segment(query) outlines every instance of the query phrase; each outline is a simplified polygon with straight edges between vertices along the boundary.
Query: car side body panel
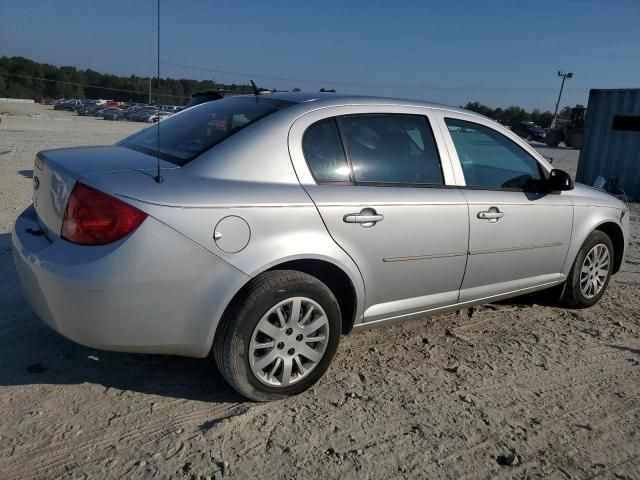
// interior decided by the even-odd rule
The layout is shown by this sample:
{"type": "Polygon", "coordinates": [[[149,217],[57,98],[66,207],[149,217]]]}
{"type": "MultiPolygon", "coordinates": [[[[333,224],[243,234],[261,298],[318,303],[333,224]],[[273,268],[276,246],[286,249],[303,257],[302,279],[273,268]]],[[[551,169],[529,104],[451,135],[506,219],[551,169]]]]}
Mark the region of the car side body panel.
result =
{"type": "Polygon", "coordinates": [[[513,142],[536,160],[545,173],[551,168],[544,160],[515,134],[492,121],[476,116],[440,109],[435,114],[444,137],[446,147],[455,171],[456,179],[463,192],[469,207],[469,242],[467,267],[461,287],[459,302],[463,302],[565,280],[561,272],[571,241],[573,214],[572,202],[567,192],[542,193],[471,187],[467,186],[460,159],[445,122],[446,118],[458,119],[490,128],[513,142]],[[495,211],[500,213],[501,218],[492,220],[482,218],[483,213],[495,211]]]}
{"type": "MultiPolygon", "coordinates": [[[[119,147],[96,149],[83,170],[69,176],[125,201],[150,215],[136,231],[113,245],[86,247],[27,233],[38,229],[38,219],[31,207],[17,220],[12,239],[17,268],[29,302],[46,323],[79,343],[112,350],[174,354],[201,357],[208,354],[220,319],[232,299],[252,277],[287,261],[307,259],[323,260],[343,270],[351,282],[356,295],[355,330],[452,310],[541,289],[563,282],[583,241],[597,226],[611,221],[622,229],[626,246],[629,239],[629,220],[622,203],[610,195],[577,184],[573,192],[553,193],[534,199],[521,192],[501,201],[507,216],[491,229],[470,227],[476,207],[485,208],[500,200],[490,192],[468,191],[460,163],[441,118],[454,114],[497,130],[528,151],[547,173],[552,168],[529,144],[491,120],[458,109],[406,100],[320,95],[305,99],[247,127],[179,169],[161,162],[163,183],[154,182],[156,159],[119,147]],[[441,160],[445,185],[441,188],[356,187],[317,185],[308,168],[300,144],[307,126],[322,118],[351,113],[398,113],[424,115],[429,119],[441,160]],[[372,228],[344,224],[344,216],[365,207],[372,207],[384,214],[384,220],[372,228]],[[499,262],[490,262],[491,249],[503,249],[499,262]],[[524,204],[533,212],[524,216],[519,211],[524,204]],[[563,209],[559,215],[549,214],[554,208],[563,209]]],[[[91,148],[45,153],[62,166],[67,158],[82,160],[91,148]]],[[[60,213],[50,223],[57,228],[60,213]]]]}
{"type": "Polygon", "coordinates": [[[573,207],[568,196],[556,194],[530,194],[522,192],[499,192],[479,190],[464,190],[469,203],[470,241],[467,269],[461,289],[460,300],[464,301],[513,290],[557,280],[564,280],[561,270],[566,258],[571,239],[573,216],[573,207]],[[493,223],[477,217],[493,208],[498,209],[504,216],[493,223]]]}
{"type": "MultiPolygon", "coordinates": [[[[405,114],[423,116],[432,124],[431,112],[428,108],[406,105],[369,105],[363,104],[317,109],[299,117],[293,124],[289,133],[289,149],[294,167],[300,182],[314,202],[331,236],[354,260],[363,274],[367,291],[366,306],[363,322],[372,322],[395,314],[407,314],[456,302],[465,267],[468,235],[468,215],[466,202],[462,193],[454,185],[453,171],[447,155],[441,155],[441,168],[446,186],[419,187],[392,185],[381,186],[317,184],[308,168],[302,147],[304,133],[312,125],[324,119],[353,114],[405,114]],[[364,209],[374,210],[384,218],[371,227],[345,222],[346,217],[356,215],[364,209]]],[[[442,140],[439,130],[431,128],[436,145],[442,147],[442,140]]]]}
{"type": "Polygon", "coordinates": [[[355,260],[362,272],[367,290],[366,308],[364,321],[372,321],[392,314],[409,312],[457,302],[459,286],[465,271],[468,228],[467,206],[460,191],[456,189],[414,188],[344,187],[328,185],[308,188],[333,239],[355,260]],[[370,228],[344,222],[344,216],[359,212],[364,208],[370,208],[384,215],[384,219],[370,228]],[[348,189],[355,189],[353,201],[349,201],[348,189]]]}

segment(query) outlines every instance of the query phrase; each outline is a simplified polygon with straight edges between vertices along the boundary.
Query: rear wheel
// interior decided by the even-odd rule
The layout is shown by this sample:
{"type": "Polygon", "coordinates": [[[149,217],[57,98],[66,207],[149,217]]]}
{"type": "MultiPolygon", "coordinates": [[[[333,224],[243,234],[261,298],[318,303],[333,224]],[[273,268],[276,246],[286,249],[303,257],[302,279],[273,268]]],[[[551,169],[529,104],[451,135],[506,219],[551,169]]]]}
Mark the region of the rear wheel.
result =
{"type": "Polygon", "coordinates": [[[214,341],[214,356],[220,372],[230,385],[241,394],[253,400],[264,401],[279,399],[303,392],[320,379],[332,361],[338,346],[341,329],[341,318],[338,303],[329,288],[314,277],[297,271],[273,271],[261,275],[250,282],[227,311],[214,341]]]}
{"type": "Polygon", "coordinates": [[[574,308],[585,308],[594,305],[602,296],[608,285],[612,271],[613,263],[613,247],[610,239],[604,232],[594,231],[589,236],[580,249],[569,274],[561,301],[567,306],[574,308]]]}

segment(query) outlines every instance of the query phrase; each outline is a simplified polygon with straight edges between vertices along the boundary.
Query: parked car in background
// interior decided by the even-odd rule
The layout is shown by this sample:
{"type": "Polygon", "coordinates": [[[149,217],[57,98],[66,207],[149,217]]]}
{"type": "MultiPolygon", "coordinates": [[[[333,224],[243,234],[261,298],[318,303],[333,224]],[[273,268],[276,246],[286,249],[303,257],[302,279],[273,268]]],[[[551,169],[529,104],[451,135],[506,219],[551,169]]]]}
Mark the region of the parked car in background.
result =
{"type": "Polygon", "coordinates": [[[512,126],[511,130],[521,137],[529,141],[533,140],[543,142],[545,139],[547,132],[545,129],[536,125],[532,122],[522,122],[512,126]]]}
{"type": "Polygon", "coordinates": [[[322,94],[283,94],[240,96],[203,104],[167,119],[156,128],[143,129],[113,146],[39,151],[34,165],[34,204],[18,217],[12,235],[13,253],[24,294],[34,311],[52,328],[78,343],[109,350],[206,357],[212,352],[221,374],[241,395],[262,402],[301,393],[319,380],[330,366],[343,333],[465,308],[557,286],[561,304],[574,309],[592,306],[604,295],[611,276],[620,269],[630,237],[628,206],[610,194],[572,182],[568,174],[553,167],[525,141],[492,120],[466,110],[418,101],[322,94]],[[163,181],[153,181],[159,167],[163,181]]]}
{"type": "Polygon", "coordinates": [[[70,110],[73,111],[77,112],[79,110],[77,109],[83,108],[86,104],[92,102],[89,100],[82,99],[84,100],[78,100],[72,105],[70,110]]]}
{"type": "Polygon", "coordinates": [[[124,102],[114,101],[107,101],[102,105],[106,108],[112,108],[116,107],[119,108],[123,103],[124,102]]]}
{"type": "Polygon", "coordinates": [[[124,120],[125,118],[124,112],[120,109],[116,108],[108,108],[101,111],[101,115],[104,120],[124,120]]]}
{"type": "Polygon", "coordinates": [[[98,113],[105,109],[104,105],[100,104],[97,104],[89,106],[84,110],[84,115],[87,116],[98,116],[98,113]]]}
{"type": "Polygon", "coordinates": [[[132,121],[147,122],[151,116],[155,115],[158,111],[157,107],[149,106],[145,106],[138,111],[132,114],[129,119],[132,121]]]}
{"type": "Polygon", "coordinates": [[[65,108],[63,109],[70,111],[74,111],[81,106],[82,106],[83,102],[82,100],[70,100],[69,102],[65,104],[65,108]]]}
{"type": "Polygon", "coordinates": [[[97,106],[96,100],[89,100],[85,102],[78,108],[76,110],[77,115],[82,116],[88,116],[88,112],[93,108],[97,106]]]}
{"type": "Polygon", "coordinates": [[[138,105],[133,105],[123,110],[124,119],[127,120],[131,120],[131,116],[141,110],[142,106],[138,105]]]}
{"type": "Polygon", "coordinates": [[[59,100],[54,103],[54,110],[72,110],[73,106],[77,100],[73,99],[61,99],[63,100],[59,100]]]}
{"type": "Polygon", "coordinates": [[[177,113],[183,109],[183,107],[179,106],[175,106],[169,105],[167,106],[163,106],[162,110],[169,113],[177,113]]]}
{"type": "Polygon", "coordinates": [[[174,113],[166,112],[160,112],[152,115],[147,119],[147,123],[157,123],[158,121],[162,121],[172,116],[173,114],[174,113]]]}
{"type": "Polygon", "coordinates": [[[189,101],[183,108],[185,109],[203,103],[219,100],[224,98],[224,92],[217,90],[206,90],[204,91],[194,92],[191,96],[189,101]]]}

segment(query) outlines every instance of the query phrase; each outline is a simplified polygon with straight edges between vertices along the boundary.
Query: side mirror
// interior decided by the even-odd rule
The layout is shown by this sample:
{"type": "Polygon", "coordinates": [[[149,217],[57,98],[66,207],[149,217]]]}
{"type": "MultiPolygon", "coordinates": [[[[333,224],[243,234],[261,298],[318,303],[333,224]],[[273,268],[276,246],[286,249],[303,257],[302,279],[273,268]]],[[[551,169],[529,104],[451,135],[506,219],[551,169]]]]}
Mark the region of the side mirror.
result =
{"type": "Polygon", "coordinates": [[[550,173],[547,182],[548,189],[551,191],[566,191],[574,189],[574,183],[572,179],[568,173],[562,170],[558,169],[553,169],[550,173]]]}

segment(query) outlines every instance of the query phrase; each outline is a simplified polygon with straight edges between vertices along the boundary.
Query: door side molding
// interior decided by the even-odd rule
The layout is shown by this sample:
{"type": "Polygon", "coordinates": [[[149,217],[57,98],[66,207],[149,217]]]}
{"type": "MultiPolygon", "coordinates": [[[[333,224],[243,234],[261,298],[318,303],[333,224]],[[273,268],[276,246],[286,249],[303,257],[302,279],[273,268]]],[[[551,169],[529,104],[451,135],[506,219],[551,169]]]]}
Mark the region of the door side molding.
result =
{"type": "Polygon", "coordinates": [[[477,255],[499,253],[516,251],[537,249],[546,248],[559,247],[564,244],[561,242],[556,242],[552,243],[526,246],[520,247],[510,247],[498,249],[479,250],[471,251],[470,250],[469,255],[477,255]]]}

